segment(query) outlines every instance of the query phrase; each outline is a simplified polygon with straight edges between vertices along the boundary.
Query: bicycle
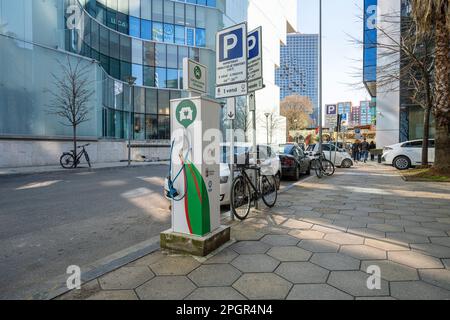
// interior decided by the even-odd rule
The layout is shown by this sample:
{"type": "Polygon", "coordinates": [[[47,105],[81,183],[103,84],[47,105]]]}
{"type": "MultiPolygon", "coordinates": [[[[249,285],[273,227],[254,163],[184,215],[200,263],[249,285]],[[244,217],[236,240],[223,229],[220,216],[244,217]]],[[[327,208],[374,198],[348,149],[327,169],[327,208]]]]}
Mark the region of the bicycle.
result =
{"type": "Polygon", "coordinates": [[[77,156],[75,150],[71,150],[71,152],[65,153],[61,156],[60,161],[61,166],[65,169],[70,169],[75,168],[80,164],[82,156],[83,157],[84,156],[89,166],[89,168],[91,168],[91,164],[89,156],[86,150],[86,148],[91,144],[87,144],[76,148],[78,149],[82,149],[78,155],[77,156]],[[73,156],[76,155],[76,157],[73,156]]]}
{"type": "Polygon", "coordinates": [[[317,152],[316,157],[318,158],[313,159],[311,163],[311,168],[315,170],[316,174],[316,176],[320,179],[324,177],[324,176],[328,176],[329,177],[334,175],[336,168],[335,170],[335,165],[330,161],[326,159],[325,155],[317,152]]]}
{"type": "Polygon", "coordinates": [[[255,166],[241,165],[243,166],[238,166],[237,170],[240,174],[234,179],[231,190],[230,200],[232,213],[240,220],[245,220],[248,216],[250,212],[252,202],[262,199],[266,206],[270,208],[274,207],[276,203],[278,195],[278,190],[275,176],[261,175],[261,167],[255,166]],[[256,187],[252,180],[247,173],[246,170],[253,170],[256,175],[256,187]]]}

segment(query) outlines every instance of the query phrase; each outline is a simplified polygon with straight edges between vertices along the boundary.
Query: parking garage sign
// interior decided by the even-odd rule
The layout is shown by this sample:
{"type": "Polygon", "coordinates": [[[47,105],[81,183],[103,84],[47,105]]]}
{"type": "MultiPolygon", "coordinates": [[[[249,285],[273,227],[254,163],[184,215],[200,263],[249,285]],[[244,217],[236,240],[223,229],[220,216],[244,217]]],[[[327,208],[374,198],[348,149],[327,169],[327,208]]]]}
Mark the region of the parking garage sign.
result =
{"type": "Polygon", "coordinates": [[[247,94],[247,77],[248,73],[247,60],[248,56],[247,41],[247,25],[245,22],[218,32],[216,39],[216,52],[216,98],[221,98],[245,95],[247,94]]]}

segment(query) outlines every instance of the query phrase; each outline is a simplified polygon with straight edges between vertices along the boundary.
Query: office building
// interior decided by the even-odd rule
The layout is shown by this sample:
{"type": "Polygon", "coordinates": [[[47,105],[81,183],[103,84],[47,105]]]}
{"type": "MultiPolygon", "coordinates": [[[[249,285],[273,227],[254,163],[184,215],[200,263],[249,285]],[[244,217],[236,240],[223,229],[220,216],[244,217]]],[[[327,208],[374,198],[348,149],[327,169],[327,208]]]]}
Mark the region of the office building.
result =
{"type": "MultiPolygon", "coordinates": [[[[286,33],[295,31],[297,9],[295,1],[190,0],[182,1],[160,0],[0,0],[0,127],[0,149],[2,153],[0,167],[57,164],[62,153],[71,149],[71,128],[61,124],[61,119],[47,111],[55,87],[52,76],[62,77],[61,63],[79,64],[87,69],[86,77],[95,92],[89,102],[90,113],[87,121],[77,129],[80,142],[92,142],[89,151],[94,162],[120,161],[127,158],[127,140],[130,136],[136,145],[146,147],[133,149],[133,158],[140,157],[167,159],[170,147],[170,129],[169,100],[187,96],[182,87],[182,61],[186,56],[208,66],[208,79],[215,79],[215,36],[218,30],[236,23],[248,21],[249,29],[262,25],[264,31],[264,72],[266,88],[257,93],[258,112],[263,113],[267,110],[279,114],[279,93],[274,80],[275,68],[279,63],[279,42],[286,42],[286,33]],[[131,89],[126,80],[132,76],[137,80],[131,89]]],[[[212,80],[208,84],[208,95],[213,97],[215,84],[212,80]]],[[[259,132],[259,141],[265,141],[266,132],[259,132]]],[[[282,127],[277,134],[278,139],[286,136],[282,127]]]]}
{"type": "Polygon", "coordinates": [[[318,73],[319,69],[319,36],[316,34],[308,34],[294,33],[287,36],[287,45],[281,46],[281,62],[280,67],[276,72],[276,82],[279,86],[281,90],[280,95],[281,100],[288,96],[295,95],[305,96],[311,99],[314,109],[313,119],[317,124],[318,116],[318,91],[319,77],[318,73]]]}

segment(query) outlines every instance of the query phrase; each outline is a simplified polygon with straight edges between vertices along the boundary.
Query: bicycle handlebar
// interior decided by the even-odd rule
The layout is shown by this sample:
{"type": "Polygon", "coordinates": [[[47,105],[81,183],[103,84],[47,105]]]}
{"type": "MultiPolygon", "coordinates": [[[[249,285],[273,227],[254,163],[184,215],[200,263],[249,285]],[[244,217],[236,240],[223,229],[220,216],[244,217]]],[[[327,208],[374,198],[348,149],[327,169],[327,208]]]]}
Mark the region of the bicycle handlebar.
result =
{"type": "Polygon", "coordinates": [[[84,148],[90,146],[90,142],[89,144],[83,145],[78,147],[78,149],[84,148]]]}

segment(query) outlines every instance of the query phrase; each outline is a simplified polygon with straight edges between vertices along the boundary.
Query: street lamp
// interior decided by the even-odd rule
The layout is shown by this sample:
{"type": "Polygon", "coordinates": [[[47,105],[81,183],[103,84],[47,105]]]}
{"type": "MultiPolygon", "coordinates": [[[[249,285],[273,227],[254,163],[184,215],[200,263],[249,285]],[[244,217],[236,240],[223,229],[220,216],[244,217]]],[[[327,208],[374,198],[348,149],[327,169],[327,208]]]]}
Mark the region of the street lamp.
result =
{"type": "Polygon", "coordinates": [[[269,145],[269,118],[271,114],[269,113],[265,113],[266,120],[267,132],[267,145],[269,145]]]}
{"type": "Polygon", "coordinates": [[[134,86],[137,79],[138,78],[136,78],[132,76],[129,76],[125,78],[125,80],[128,84],[130,88],[129,89],[129,97],[130,117],[129,127],[128,146],[128,165],[130,168],[131,164],[131,146],[133,131],[133,102],[132,96],[133,97],[134,86]]]}
{"type": "Polygon", "coordinates": [[[323,99],[323,48],[322,41],[323,37],[322,32],[322,0],[319,0],[319,7],[320,5],[319,14],[319,20],[320,26],[319,30],[320,48],[319,57],[320,55],[319,62],[319,72],[320,76],[319,95],[319,153],[322,154],[323,150],[323,105],[322,107],[323,99]]]}

